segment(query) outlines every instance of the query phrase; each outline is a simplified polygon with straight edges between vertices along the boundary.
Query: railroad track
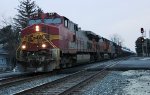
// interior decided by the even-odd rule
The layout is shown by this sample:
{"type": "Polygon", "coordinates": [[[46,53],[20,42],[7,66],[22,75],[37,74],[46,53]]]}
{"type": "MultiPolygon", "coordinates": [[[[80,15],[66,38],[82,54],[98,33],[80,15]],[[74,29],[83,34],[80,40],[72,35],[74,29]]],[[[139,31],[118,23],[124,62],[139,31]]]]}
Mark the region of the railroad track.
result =
{"type": "Polygon", "coordinates": [[[16,95],[31,95],[36,94],[41,95],[45,94],[43,95],[66,95],[70,94],[78,88],[82,86],[87,84],[87,83],[91,81],[95,78],[98,77],[102,77],[102,78],[107,75],[110,71],[105,70],[109,67],[111,67],[119,63],[120,59],[119,60],[115,61],[117,60],[111,61],[111,64],[108,65],[103,68],[102,70],[98,71],[91,71],[87,69],[85,69],[81,71],[74,73],[59,79],[53,81],[36,87],[31,88],[27,90],[21,91],[20,92],[15,94],[16,95]]]}
{"type": "Polygon", "coordinates": [[[35,73],[30,73],[32,74],[23,74],[25,75],[21,74],[23,75],[18,75],[17,77],[17,75],[6,78],[5,78],[1,80],[0,81],[0,89],[5,87],[8,86],[10,87],[12,85],[17,84],[21,82],[23,82],[30,79],[35,78],[43,76],[39,74],[36,75],[35,73]]]}
{"type": "MultiPolygon", "coordinates": [[[[19,76],[11,77],[0,80],[0,93],[1,95],[4,94],[4,93],[3,91],[8,88],[11,88],[16,87],[27,82],[28,82],[41,79],[42,80],[44,78],[49,77],[53,75],[53,73],[48,73],[50,74],[44,73],[40,74],[42,73],[34,74],[36,73],[28,75],[23,76],[19,76]]],[[[5,95],[6,93],[10,93],[11,92],[5,92],[5,95]]],[[[14,94],[16,93],[11,93],[13,94],[14,94]]],[[[7,94],[8,95],[10,94],[7,94]]]]}

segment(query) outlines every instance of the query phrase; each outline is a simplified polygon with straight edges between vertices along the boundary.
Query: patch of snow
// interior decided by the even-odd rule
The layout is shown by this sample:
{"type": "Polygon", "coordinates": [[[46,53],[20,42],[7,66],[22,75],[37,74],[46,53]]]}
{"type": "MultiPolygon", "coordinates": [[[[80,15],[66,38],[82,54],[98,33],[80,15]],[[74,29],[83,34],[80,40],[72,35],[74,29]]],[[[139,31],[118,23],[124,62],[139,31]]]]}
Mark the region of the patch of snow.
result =
{"type": "Polygon", "coordinates": [[[131,70],[128,71],[124,72],[123,71],[122,75],[129,76],[134,75],[133,71],[131,70]]]}
{"type": "MultiPolygon", "coordinates": [[[[146,71],[142,70],[144,71],[137,71],[139,72],[135,71],[132,71],[133,75],[130,75],[128,79],[129,83],[124,89],[123,87],[124,93],[126,93],[128,95],[150,95],[150,71],[146,71]]],[[[126,74],[130,74],[132,72],[130,71],[128,72],[127,70],[126,74]]]]}
{"type": "Polygon", "coordinates": [[[145,61],[146,60],[150,60],[150,57],[146,57],[146,58],[139,59],[145,61]]]}

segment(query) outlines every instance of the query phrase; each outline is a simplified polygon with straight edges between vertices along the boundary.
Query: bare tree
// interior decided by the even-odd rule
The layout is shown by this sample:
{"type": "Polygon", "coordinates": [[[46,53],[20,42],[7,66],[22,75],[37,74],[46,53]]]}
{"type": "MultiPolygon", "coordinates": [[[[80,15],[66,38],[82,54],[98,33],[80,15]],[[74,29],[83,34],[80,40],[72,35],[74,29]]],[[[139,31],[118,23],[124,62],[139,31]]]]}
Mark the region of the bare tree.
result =
{"type": "Polygon", "coordinates": [[[1,29],[0,30],[0,44],[4,45],[3,46],[2,48],[8,52],[8,56],[7,56],[11,61],[11,65],[9,62],[8,65],[13,66],[15,66],[15,56],[16,52],[15,54],[16,50],[16,46],[18,41],[17,40],[17,35],[15,31],[14,32],[11,25],[8,25],[6,26],[1,29]]]}
{"type": "Polygon", "coordinates": [[[111,41],[116,43],[118,45],[122,46],[123,44],[123,40],[121,36],[117,34],[114,34],[110,36],[111,41]]]}

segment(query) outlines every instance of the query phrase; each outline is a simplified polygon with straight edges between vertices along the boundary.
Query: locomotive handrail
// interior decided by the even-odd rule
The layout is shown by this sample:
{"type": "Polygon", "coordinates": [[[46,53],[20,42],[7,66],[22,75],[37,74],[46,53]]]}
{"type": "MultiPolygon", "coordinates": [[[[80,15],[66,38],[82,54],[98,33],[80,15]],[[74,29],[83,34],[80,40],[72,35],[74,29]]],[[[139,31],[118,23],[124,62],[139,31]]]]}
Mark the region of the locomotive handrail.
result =
{"type": "MultiPolygon", "coordinates": [[[[19,59],[18,56],[18,51],[20,48],[22,44],[22,40],[21,39],[21,44],[19,46],[16,51],[16,59],[18,60],[19,59]]],[[[23,39],[25,39],[24,37],[23,39]]],[[[21,51],[20,50],[20,52],[21,52],[21,51]]]]}
{"type": "Polygon", "coordinates": [[[50,41],[45,38],[45,35],[44,38],[47,42],[51,43],[49,44],[51,45],[55,48],[59,48],[57,47],[50,41]]]}

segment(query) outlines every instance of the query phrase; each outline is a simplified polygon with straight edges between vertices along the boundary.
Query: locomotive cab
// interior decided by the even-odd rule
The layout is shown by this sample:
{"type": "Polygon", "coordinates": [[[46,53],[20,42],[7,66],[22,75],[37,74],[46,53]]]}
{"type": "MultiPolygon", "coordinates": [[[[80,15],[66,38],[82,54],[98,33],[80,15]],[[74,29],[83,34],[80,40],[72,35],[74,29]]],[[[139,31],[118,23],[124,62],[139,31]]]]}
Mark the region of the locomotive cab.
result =
{"type": "MultiPolygon", "coordinates": [[[[60,37],[59,36],[59,26],[63,26],[63,17],[60,16],[55,13],[45,13],[47,14],[43,14],[33,15],[28,22],[28,27],[27,27],[21,31],[21,41],[19,46],[17,50],[16,56],[19,63],[25,67],[37,67],[35,68],[41,67],[42,64],[45,64],[44,68],[46,71],[45,67],[48,66],[49,62],[51,62],[51,64],[56,63],[58,63],[54,65],[57,65],[59,64],[60,57],[59,42],[60,37]]],[[[59,67],[57,66],[51,66],[52,67],[51,71],[52,69],[53,71],[53,67],[59,67]]]]}

